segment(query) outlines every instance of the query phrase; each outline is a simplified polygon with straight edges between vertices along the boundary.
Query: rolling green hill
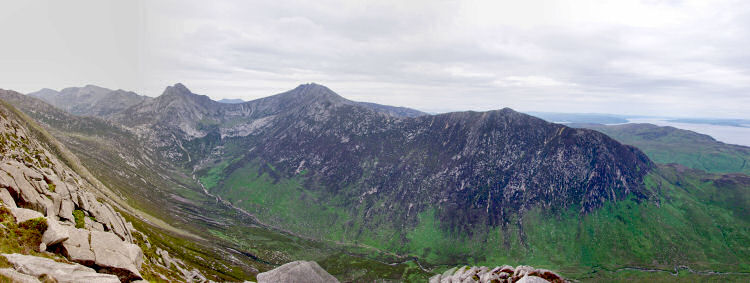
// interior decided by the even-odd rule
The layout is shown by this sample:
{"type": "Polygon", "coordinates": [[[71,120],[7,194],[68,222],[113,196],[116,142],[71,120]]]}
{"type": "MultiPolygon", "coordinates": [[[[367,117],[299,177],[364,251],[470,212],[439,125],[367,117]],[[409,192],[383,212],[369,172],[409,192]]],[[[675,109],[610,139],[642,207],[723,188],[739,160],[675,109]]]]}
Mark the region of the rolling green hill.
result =
{"type": "Polygon", "coordinates": [[[722,143],[709,136],[672,127],[664,127],[648,124],[601,125],[597,124],[576,124],[571,126],[593,129],[602,132],[623,143],[635,146],[642,150],[656,163],[677,163],[692,168],[717,173],[741,173],[750,174],[750,147],[722,143]]]}

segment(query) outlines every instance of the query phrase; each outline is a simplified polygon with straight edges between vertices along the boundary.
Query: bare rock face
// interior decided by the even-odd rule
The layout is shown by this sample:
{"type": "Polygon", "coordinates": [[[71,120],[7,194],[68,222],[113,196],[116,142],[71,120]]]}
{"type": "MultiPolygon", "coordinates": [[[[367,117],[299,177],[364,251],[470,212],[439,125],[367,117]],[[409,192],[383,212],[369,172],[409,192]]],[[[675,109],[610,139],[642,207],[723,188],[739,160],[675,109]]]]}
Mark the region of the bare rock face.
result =
{"type": "MultiPolygon", "coordinates": [[[[2,254],[13,266],[16,272],[28,275],[37,278],[45,276],[59,283],[68,282],[87,282],[118,283],[121,281],[116,276],[108,274],[97,273],[94,269],[78,264],[70,264],[60,263],[50,259],[26,255],[16,254],[2,254]]],[[[22,278],[30,279],[27,276],[22,278]]]]}
{"type": "Polygon", "coordinates": [[[69,239],[70,236],[67,228],[63,226],[56,220],[48,218],[47,221],[47,230],[43,233],[42,238],[42,242],[47,246],[51,246],[62,242],[69,239]]]}
{"type": "Polygon", "coordinates": [[[116,274],[125,281],[142,278],[138,270],[143,261],[143,253],[137,245],[124,242],[112,233],[96,231],[92,231],[90,238],[90,245],[95,257],[95,265],[101,268],[107,269],[107,273],[116,274]]]}
{"type": "Polygon", "coordinates": [[[475,282],[484,283],[494,282],[509,283],[545,283],[549,282],[560,283],[569,282],[559,275],[549,270],[543,269],[536,269],[530,266],[519,266],[515,268],[507,265],[490,269],[487,267],[472,267],[464,266],[460,268],[453,268],[448,270],[442,274],[436,275],[430,278],[429,283],[440,283],[463,282],[471,283],[475,282]]]}
{"type": "Polygon", "coordinates": [[[0,269],[0,275],[4,276],[8,278],[13,282],[18,283],[36,283],[40,282],[38,279],[32,276],[28,275],[18,272],[11,268],[4,268],[0,269]]]}
{"type": "Polygon", "coordinates": [[[73,228],[75,227],[66,227],[69,235],[69,239],[62,242],[63,254],[71,260],[86,265],[93,265],[95,258],[93,251],[91,249],[89,241],[90,237],[90,233],[88,230],[73,228]]]}
{"type": "Polygon", "coordinates": [[[515,281],[518,283],[547,283],[548,281],[536,276],[525,276],[520,279],[521,280],[515,281]]]}
{"type": "Polygon", "coordinates": [[[287,282],[297,282],[322,283],[339,282],[336,278],[331,275],[321,268],[316,262],[310,261],[295,261],[283,265],[270,271],[264,272],[257,275],[258,283],[287,282]]]}
{"type": "Polygon", "coordinates": [[[20,208],[11,208],[10,210],[12,215],[15,217],[17,223],[21,223],[35,218],[40,218],[44,217],[42,214],[36,211],[30,209],[20,208]]]}
{"type": "Polygon", "coordinates": [[[10,194],[7,189],[3,188],[0,188],[0,201],[6,206],[10,208],[14,208],[17,207],[13,198],[10,194]]]}

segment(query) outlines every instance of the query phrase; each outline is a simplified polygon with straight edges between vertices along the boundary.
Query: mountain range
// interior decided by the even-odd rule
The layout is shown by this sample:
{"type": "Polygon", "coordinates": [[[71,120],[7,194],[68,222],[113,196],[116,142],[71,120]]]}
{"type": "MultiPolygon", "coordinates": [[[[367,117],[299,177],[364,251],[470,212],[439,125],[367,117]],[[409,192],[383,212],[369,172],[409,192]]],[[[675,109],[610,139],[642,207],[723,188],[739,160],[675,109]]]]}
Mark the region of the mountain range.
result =
{"type": "MultiPolygon", "coordinates": [[[[166,231],[177,244],[190,233],[211,241],[199,241],[202,250],[230,250],[242,268],[228,273],[237,280],[293,259],[315,260],[340,280],[366,281],[375,279],[420,280],[456,265],[530,264],[557,270],[570,278],[600,280],[672,278],[667,272],[639,273],[636,269],[710,271],[727,280],[742,280],[750,268],[750,221],[748,216],[750,181],[742,165],[705,161],[699,166],[686,159],[661,158],[672,139],[658,139],[661,128],[632,131],[595,125],[575,128],[553,123],[506,108],[487,112],[458,112],[432,115],[412,109],[351,101],[318,84],[306,84],[284,93],[242,103],[220,103],[178,84],[167,87],[161,96],[150,98],[130,92],[90,86],[53,91],[44,89],[26,96],[10,92],[0,93],[1,98],[28,114],[80,158],[82,165],[136,210],[171,224],[143,224],[139,230],[166,231]]],[[[704,150],[726,150],[708,141],[693,145],[704,150]]],[[[221,262],[231,262],[231,258],[203,253],[221,262]]],[[[731,157],[745,149],[739,148],[726,154],[731,157]]],[[[201,269],[213,270],[189,259],[201,269]]]]}

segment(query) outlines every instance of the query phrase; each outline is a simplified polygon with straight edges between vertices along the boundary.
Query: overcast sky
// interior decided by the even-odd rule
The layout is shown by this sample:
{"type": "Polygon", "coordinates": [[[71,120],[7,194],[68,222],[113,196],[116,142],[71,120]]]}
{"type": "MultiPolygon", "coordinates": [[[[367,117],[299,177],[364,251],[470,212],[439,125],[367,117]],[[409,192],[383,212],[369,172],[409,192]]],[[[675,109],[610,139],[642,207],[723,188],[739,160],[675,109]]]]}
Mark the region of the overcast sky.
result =
{"type": "Polygon", "coordinates": [[[182,82],[195,92],[219,98],[253,99],[285,91],[302,83],[317,82],[350,99],[417,108],[426,111],[485,110],[509,107],[523,111],[587,112],[702,117],[750,118],[750,1],[602,1],[326,1],[10,1],[0,0],[0,88],[29,92],[45,87],[56,89],[91,84],[134,91],[151,96],[159,95],[166,85],[182,82]]]}

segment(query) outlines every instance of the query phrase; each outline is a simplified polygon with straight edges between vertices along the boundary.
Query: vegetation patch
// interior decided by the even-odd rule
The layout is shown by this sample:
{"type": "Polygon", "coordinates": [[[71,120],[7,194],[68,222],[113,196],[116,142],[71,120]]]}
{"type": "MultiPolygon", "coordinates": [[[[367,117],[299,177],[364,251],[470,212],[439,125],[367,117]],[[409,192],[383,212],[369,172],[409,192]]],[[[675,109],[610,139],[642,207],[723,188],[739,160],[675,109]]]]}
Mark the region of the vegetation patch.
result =
{"type": "Polygon", "coordinates": [[[29,220],[16,225],[15,219],[7,208],[3,206],[0,209],[0,222],[4,227],[0,227],[0,253],[13,253],[28,254],[42,256],[39,250],[39,246],[41,242],[42,233],[46,230],[47,226],[46,219],[42,218],[37,218],[29,220]]]}
{"type": "Polygon", "coordinates": [[[75,221],[75,227],[78,228],[84,228],[85,226],[85,215],[83,211],[81,210],[75,210],[74,209],[73,214],[75,221]]]}

